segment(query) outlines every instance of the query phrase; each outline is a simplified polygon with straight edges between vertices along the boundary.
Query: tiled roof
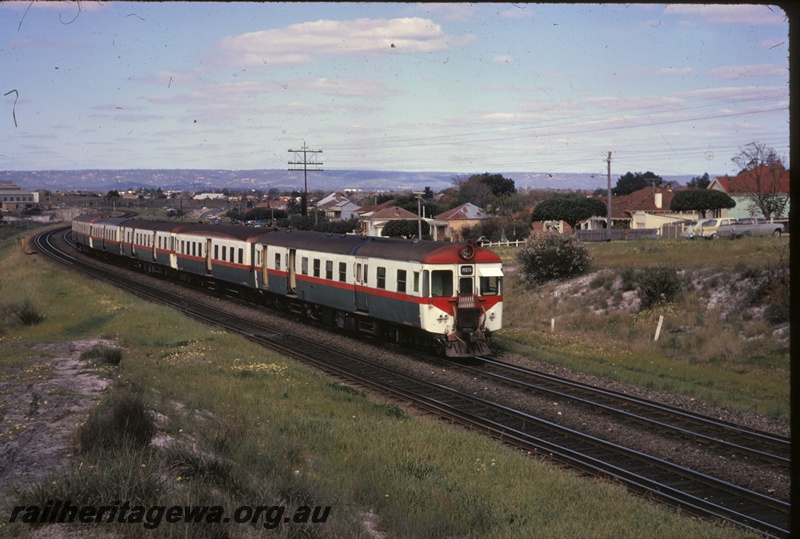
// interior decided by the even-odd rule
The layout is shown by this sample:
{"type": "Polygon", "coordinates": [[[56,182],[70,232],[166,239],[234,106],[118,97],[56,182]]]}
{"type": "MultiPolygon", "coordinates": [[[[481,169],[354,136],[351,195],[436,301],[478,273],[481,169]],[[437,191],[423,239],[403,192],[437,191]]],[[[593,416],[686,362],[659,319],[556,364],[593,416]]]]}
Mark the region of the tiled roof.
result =
{"type": "Polygon", "coordinates": [[[466,203],[457,207],[439,214],[435,216],[435,219],[448,220],[467,220],[482,219],[487,217],[482,209],[470,203],[466,203]]]}
{"type": "Polygon", "coordinates": [[[383,209],[372,214],[368,219],[373,220],[382,220],[405,219],[418,219],[417,215],[409,211],[399,207],[392,207],[383,209]]]}
{"type": "Polygon", "coordinates": [[[367,215],[381,210],[386,208],[391,207],[395,204],[395,200],[393,199],[377,205],[368,205],[363,207],[355,212],[361,215],[367,215]]]}
{"type": "Polygon", "coordinates": [[[716,178],[716,180],[729,195],[751,193],[760,191],[764,192],[789,193],[790,187],[790,175],[788,171],[782,170],[780,175],[777,179],[771,169],[765,166],[761,166],[754,169],[740,172],[737,176],[733,177],[725,176],[716,178]],[[759,177],[761,182],[761,189],[758,188],[758,181],[759,177]]]}
{"type": "Polygon", "coordinates": [[[675,192],[670,189],[647,187],[626,195],[612,198],[612,219],[617,218],[628,218],[632,212],[639,211],[643,211],[648,213],[669,212],[672,198],[675,192]],[[661,201],[660,208],[656,205],[656,194],[661,194],[661,201]]]}

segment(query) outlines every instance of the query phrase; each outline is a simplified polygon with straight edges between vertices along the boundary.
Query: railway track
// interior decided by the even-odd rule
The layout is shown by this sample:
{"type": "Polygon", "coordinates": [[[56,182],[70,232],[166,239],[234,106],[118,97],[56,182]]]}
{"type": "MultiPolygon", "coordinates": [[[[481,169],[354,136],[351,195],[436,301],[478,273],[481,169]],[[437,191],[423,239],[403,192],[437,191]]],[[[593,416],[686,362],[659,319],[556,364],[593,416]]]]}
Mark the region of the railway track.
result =
{"type": "Polygon", "coordinates": [[[674,434],[706,446],[713,446],[716,450],[727,451],[768,465],[789,473],[790,459],[790,442],[788,438],[747,428],[664,404],[528,369],[489,357],[480,357],[481,366],[464,365],[463,369],[475,375],[528,391],[571,402],[617,417],[674,434]]]}
{"type": "MultiPolygon", "coordinates": [[[[192,317],[236,333],[362,386],[410,403],[437,416],[490,434],[506,443],[559,462],[582,472],[611,479],[638,493],[704,517],[724,520],[771,537],[788,537],[789,507],[787,503],[669,462],[558,425],[494,402],[465,394],[442,384],[434,383],[380,364],[367,358],[345,353],[293,335],[277,334],[274,330],[227,313],[223,317],[209,310],[209,306],[159,288],[152,290],[138,281],[129,281],[120,277],[119,272],[100,266],[84,267],[79,259],[52,247],[52,232],[37,236],[35,243],[41,251],[62,263],[104,280],[146,299],[173,306],[192,317]]],[[[488,358],[486,370],[498,369],[494,375],[512,378],[508,373],[517,370],[488,358]]],[[[512,382],[533,384],[528,373],[516,372],[513,377],[529,379],[512,382]]],[[[655,423],[665,423],[663,417],[655,423]]]]}

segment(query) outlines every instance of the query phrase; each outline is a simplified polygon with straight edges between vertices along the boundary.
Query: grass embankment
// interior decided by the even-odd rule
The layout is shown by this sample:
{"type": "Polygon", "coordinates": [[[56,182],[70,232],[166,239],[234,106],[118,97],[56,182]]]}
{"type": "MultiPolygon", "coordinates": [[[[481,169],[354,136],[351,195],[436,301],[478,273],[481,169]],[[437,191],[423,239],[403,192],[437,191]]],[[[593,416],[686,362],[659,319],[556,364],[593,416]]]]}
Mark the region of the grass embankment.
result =
{"type": "MultiPolygon", "coordinates": [[[[505,280],[504,329],[496,335],[498,345],[540,360],[634,384],[682,394],[744,411],[765,414],[788,422],[789,413],[789,327],[782,317],[788,310],[788,286],[779,285],[779,276],[788,280],[788,238],[765,237],[738,240],[698,241],[649,240],[587,244],[592,260],[589,275],[532,288],[524,287],[513,270],[505,280]],[[676,268],[680,291],[671,302],[658,304],[643,310],[636,306],[638,276],[651,275],[659,268],[676,268]],[[660,315],[664,317],[658,342],[654,341],[660,315]],[[555,318],[555,331],[551,331],[551,320],[555,318]]],[[[513,249],[504,250],[501,255],[509,266],[517,264],[513,249]]]]}
{"type": "MultiPolygon", "coordinates": [[[[281,523],[275,531],[232,522],[215,525],[165,524],[148,531],[140,524],[73,524],[70,529],[102,536],[209,537],[270,536],[369,537],[367,522],[389,537],[739,537],[739,532],[684,518],[628,495],[621,487],[574,477],[479,435],[444,427],[438,422],[410,417],[395,406],[382,404],[244,340],[187,319],[171,310],[137,300],[108,286],[88,282],[21,252],[15,240],[0,245],[0,284],[4,306],[28,300],[45,318],[30,327],[6,316],[0,324],[0,372],[7,378],[19,369],[47,363],[49,358],[34,350],[36,344],[103,338],[114,343],[115,349],[86,358],[86,367],[114,380],[75,437],[74,454],[66,472],[44,478],[6,500],[0,520],[0,536],[31,536],[28,525],[8,524],[8,511],[15,505],[45,504],[49,500],[69,500],[74,504],[111,504],[118,500],[144,505],[220,505],[229,517],[238,506],[285,505],[289,516],[300,506],[332,506],[326,524],[281,523]],[[149,444],[150,426],[142,418],[156,416],[158,433],[149,444]]],[[[3,425],[5,437],[15,436],[3,425]]]]}

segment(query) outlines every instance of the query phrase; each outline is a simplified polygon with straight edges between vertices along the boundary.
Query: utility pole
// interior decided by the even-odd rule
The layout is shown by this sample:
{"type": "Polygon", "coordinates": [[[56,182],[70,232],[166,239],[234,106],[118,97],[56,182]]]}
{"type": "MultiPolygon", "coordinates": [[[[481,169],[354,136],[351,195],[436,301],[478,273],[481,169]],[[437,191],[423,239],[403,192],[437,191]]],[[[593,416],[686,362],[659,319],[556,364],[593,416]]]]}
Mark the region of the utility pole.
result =
{"type": "Polygon", "coordinates": [[[422,218],[421,203],[421,199],[422,193],[415,193],[418,203],[418,237],[419,241],[422,241],[422,218]]]}
{"type": "MultiPolygon", "coordinates": [[[[302,168],[289,168],[288,171],[304,171],[304,177],[303,214],[305,217],[305,228],[308,229],[308,201],[307,174],[309,166],[318,167],[324,164],[317,161],[317,154],[321,154],[323,150],[310,150],[306,145],[304,141],[301,150],[295,150],[289,149],[288,151],[295,154],[295,161],[289,161],[288,164],[293,165],[302,165],[302,168]],[[302,153],[302,161],[300,159],[302,153]]],[[[324,171],[320,168],[312,168],[311,171],[324,171]]]]}
{"type": "Polygon", "coordinates": [[[607,158],[607,238],[610,243],[611,240],[612,214],[611,189],[611,158],[612,152],[609,150],[607,158]]]}

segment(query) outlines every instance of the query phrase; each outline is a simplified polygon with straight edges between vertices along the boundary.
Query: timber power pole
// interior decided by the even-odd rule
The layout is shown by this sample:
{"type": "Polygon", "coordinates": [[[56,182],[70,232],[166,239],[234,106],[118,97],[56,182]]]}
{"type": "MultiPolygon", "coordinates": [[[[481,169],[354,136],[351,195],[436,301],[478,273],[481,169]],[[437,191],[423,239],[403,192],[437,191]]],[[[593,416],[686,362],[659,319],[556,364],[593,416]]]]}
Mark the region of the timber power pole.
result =
{"type": "Polygon", "coordinates": [[[609,151],[607,157],[607,237],[608,241],[611,241],[612,213],[611,190],[611,156],[613,152],[609,151]]]}
{"type": "Polygon", "coordinates": [[[289,171],[304,171],[304,184],[303,205],[302,212],[305,217],[305,228],[308,229],[308,199],[307,174],[309,170],[309,166],[311,166],[311,171],[323,171],[320,167],[323,163],[318,161],[318,156],[315,154],[321,154],[323,150],[310,150],[304,142],[302,148],[298,150],[289,149],[288,151],[295,154],[295,161],[289,161],[288,164],[293,165],[302,165],[302,168],[288,168],[289,171]]]}

